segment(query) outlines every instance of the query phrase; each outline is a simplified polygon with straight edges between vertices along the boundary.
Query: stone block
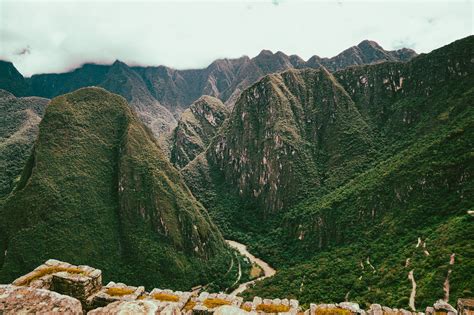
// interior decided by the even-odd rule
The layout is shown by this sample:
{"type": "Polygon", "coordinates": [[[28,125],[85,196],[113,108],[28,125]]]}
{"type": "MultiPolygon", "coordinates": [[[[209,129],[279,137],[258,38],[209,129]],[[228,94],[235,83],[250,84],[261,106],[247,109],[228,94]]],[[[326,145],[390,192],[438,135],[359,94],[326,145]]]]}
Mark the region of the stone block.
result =
{"type": "Polygon", "coordinates": [[[470,299],[458,299],[457,308],[458,314],[461,315],[474,315],[474,298],[470,299]]]}
{"type": "Polygon", "coordinates": [[[88,299],[87,304],[89,309],[93,309],[105,306],[111,303],[118,301],[132,301],[136,300],[146,292],[143,286],[137,287],[131,286],[121,283],[109,282],[108,284],[95,294],[88,299]]]}
{"type": "Polygon", "coordinates": [[[51,259],[39,266],[29,273],[15,280],[12,284],[14,285],[45,289],[57,292],[61,294],[68,295],[78,299],[83,303],[93,294],[97,292],[102,286],[102,274],[101,270],[86,266],[76,266],[66,262],[51,259]]]}
{"type": "Polygon", "coordinates": [[[196,303],[192,310],[192,314],[209,314],[214,313],[215,309],[216,309],[222,306],[229,305],[239,308],[243,302],[243,298],[232,295],[220,293],[219,294],[215,293],[210,294],[206,292],[202,292],[195,300],[196,303]]]}
{"type": "Polygon", "coordinates": [[[134,301],[116,301],[107,305],[107,306],[97,308],[90,311],[87,315],[94,315],[125,314],[148,315],[152,314],[167,315],[180,315],[181,313],[179,308],[175,305],[164,305],[158,301],[148,300],[136,300],[134,301]]]}
{"type": "Polygon", "coordinates": [[[173,291],[168,289],[164,290],[155,288],[147,295],[145,299],[149,299],[154,300],[158,302],[162,305],[172,305],[177,306],[180,310],[183,309],[186,304],[190,299],[192,295],[192,292],[173,291]]]}
{"type": "Polygon", "coordinates": [[[79,300],[75,299],[75,298],[44,289],[32,288],[34,287],[7,285],[0,285],[0,314],[71,314],[78,315],[83,314],[82,306],[79,300]]]}
{"type": "Polygon", "coordinates": [[[257,311],[257,314],[282,313],[280,314],[297,314],[299,311],[299,301],[292,299],[291,300],[285,299],[262,299],[257,297],[253,299],[252,311],[257,311]]]}

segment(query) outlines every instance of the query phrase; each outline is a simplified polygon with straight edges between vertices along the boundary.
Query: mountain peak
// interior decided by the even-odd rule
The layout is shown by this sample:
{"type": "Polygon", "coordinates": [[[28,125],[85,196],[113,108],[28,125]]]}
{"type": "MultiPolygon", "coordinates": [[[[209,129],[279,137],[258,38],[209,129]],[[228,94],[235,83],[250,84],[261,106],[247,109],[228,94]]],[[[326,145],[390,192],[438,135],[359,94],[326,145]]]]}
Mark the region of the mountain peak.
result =
{"type": "Polygon", "coordinates": [[[357,47],[362,48],[360,49],[371,47],[371,48],[383,50],[383,47],[379,45],[376,41],[370,40],[364,40],[358,44],[357,47]]]}
{"type": "Polygon", "coordinates": [[[120,60],[118,59],[116,59],[112,65],[114,67],[123,66],[128,67],[128,65],[120,60]]]}
{"type": "Polygon", "coordinates": [[[273,55],[273,52],[270,50],[263,49],[257,56],[257,57],[264,56],[269,56],[273,55]]]}

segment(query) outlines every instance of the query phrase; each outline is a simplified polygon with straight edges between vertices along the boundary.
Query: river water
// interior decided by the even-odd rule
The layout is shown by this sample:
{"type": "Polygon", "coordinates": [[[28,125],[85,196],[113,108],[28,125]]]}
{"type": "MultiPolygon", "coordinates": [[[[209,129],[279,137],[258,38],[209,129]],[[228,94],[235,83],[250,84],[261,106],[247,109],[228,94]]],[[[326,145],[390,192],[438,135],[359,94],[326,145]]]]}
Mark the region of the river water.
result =
{"type": "Polygon", "coordinates": [[[234,290],[230,295],[236,295],[245,291],[248,287],[252,285],[256,282],[272,276],[276,273],[276,270],[269,266],[269,264],[259,258],[256,257],[249,252],[246,245],[230,240],[226,240],[229,246],[239,251],[239,253],[249,259],[251,263],[254,263],[260,267],[263,271],[264,275],[256,279],[240,284],[239,287],[234,290]]]}

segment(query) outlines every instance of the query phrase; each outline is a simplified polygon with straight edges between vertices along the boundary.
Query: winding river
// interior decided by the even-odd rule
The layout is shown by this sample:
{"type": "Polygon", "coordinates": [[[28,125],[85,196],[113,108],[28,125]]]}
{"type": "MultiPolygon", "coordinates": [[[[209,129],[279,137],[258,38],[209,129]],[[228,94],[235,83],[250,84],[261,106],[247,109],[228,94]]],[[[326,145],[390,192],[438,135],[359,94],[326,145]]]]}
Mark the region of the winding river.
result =
{"type": "Polygon", "coordinates": [[[272,276],[276,273],[276,270],[271,267],[264,261],[256,257],[249,252],[246,245],[230,240],[226,240],[229,246],[237,250],[242,255],[248,258],[251,263],[255,263],[257,265],[263,270],[264,274],[263,276],[253,280],[240,284],[239,287],[234,290],[230,295],[236,295],[245,291],[248,287],[256,282],[272,276]]]}

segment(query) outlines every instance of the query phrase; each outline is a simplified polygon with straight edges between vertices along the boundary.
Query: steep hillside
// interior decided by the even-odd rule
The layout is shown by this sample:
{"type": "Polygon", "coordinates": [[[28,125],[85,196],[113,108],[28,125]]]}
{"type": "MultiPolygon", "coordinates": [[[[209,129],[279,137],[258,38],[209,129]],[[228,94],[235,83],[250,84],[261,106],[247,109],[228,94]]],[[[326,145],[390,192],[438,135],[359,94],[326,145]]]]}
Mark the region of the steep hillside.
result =
{"type": "Polygon", "coordinates": [[[228,111],[224,104],[219,99],[209,96],[202,96],[187,109],[183,112],[173,133],[170,142],[174,145],[171,149],[171,162],[175,165],[180,168],[184,167],[198,155],[204,151],[221,126],[228,115],[228,111]]]}
{"type": "Polygon", "coordinates": [[[176,125],[176,121],[172,113],[161,105],[150,93],[143,79],[132,69],[122,62],[117,61],[109,66],[104,65],[86,64],[72,72],[57,74],[42,74],[32,76],[29,80],[34,95],[37,95],[51,98],[66,93],[71,92],[82,87],[93,86],[99,86],[124,97],[136,112],[140,118],[153,132],[157,137],[161,134],[170,132],[176,125]]]}
{"type": "Polygon", "coordinates": [[[474,236],[474,218],[466,212],[473,207],[474,191],[472,178],[474,161],[472,155],[474,131],[472,105],[474,89],[463,100],[453,103],[466,111],[445,124],[441,130],[417,142],[336,190],[320,198],[312,198],[291,209],[282,219],[282,228],[260,239],[256,248],[265,258],[273,257],[275,264],[283,267],[276,277],[254,288],[247,294],[271,295],[292,294],[307,303],[312,300],[332,302],[348,299],[368,304],[375,301],[406,308],[411,304],[409,298],[414,288],[408,276],[412,272],[417,286],[413,301],[416,309],[421,310],[434,301],[446,297],[446,282],[452,302],[458,298],[472,296],[474,289],[474,236]]]}
{"type": "Polygon", "coordinates": [[[17,96],[22,96],[31,95],[32,92],[29,85],[27,81],[21,74],[14,66],[11,62],[4,61],[0,60],[0,88],[9,92],[17,96]]]}
{"type": "Polygon", "coordinates": [[[149,127],[156,136],[165,133],[171,132],[176,125],[176,120],[169,110],[164,107],[152,96],[147,88],[145,83],[140,76],[125,64],[117,60],[110,68],[104,81],[99,85],[107,90],[125,97],[131,106],[136,112],[141,120],[149,127]]]}
{"type": "Polygon", "coordinates": [[[151,134],[138,120],[123,98],[99,88],[86,88],[53,99],[47,108],[34,149],[15,190],[3,204],[1,210],[2,251],[5,255],[0,262],[0,282],[8,282],[41,262],[53,257],[81,264],[92,262],[118,280],[155,287],[189,288],[193,285],[207,283],[219,278],[227,268],[230,256],[221,234],[209,218],[205,209],[195,200],[178,173],[167,160],[151,134]]]}
{"type": "Polygon", "coordinates": [[[326,70],[293,70],[268,76],[253,85],[241,95],[230,118],[205,152],[185,167],[182,171],[190,187],[206,207],[227,236],[248,243],[253,250],[280,270],[276,277],[265,281],[248,294],[271,295],[291,294],[303,301],[338,302],[346,298],[363,303],[378,302],[407,308],[411,289],[408,273],[413,270],[417,286],[415,305],[420,309],[443,296],[443,286],[450,268],[451,294],[453,298],[472,295],[474,267],[472,263],[474,256],[472,237],[465,234],[473,229],[473,218],[466,213],[474,204],[472,179],[474,64],[472,60],[473,35],[405,63],[393,62],[343,69],[332,74],[326,70]],[[457,258],[452,266],[450,257],[453,253],[457,258]]]}
{"type": "Polygon", "coordinates": [[[366,163],[368,154],[375,146],[369,128],[360,115],[352,101],[328,71],[322,68],[321,70],[290,71],[268,76],[244,92],[239,100],[228,123],[221,134],[216,138],[207,154],[210,161],[222,170],[227,181],[235,186],[243,200],[255,200],[259,208],[268,212],[274,212],[307,195],[309,191],[325,185],[339,175],[341,181],[345,179],[345,174],[351,174],[366,163]]]}
{"type": "Polygon", "coordinates": [[[45,107],[49,100],[37,97],[27,97],[17,98],[12,94],[4,90],[0,90],[0,190],[0,199],[8,194],[13,188],[16,182],[19,178],[22,170],[31,152],[32,147],[38,131],[38,125],[44,113],[45,107]]]}

